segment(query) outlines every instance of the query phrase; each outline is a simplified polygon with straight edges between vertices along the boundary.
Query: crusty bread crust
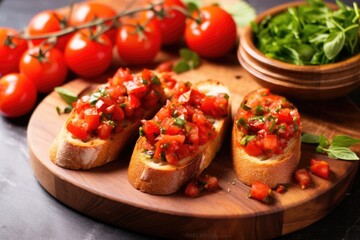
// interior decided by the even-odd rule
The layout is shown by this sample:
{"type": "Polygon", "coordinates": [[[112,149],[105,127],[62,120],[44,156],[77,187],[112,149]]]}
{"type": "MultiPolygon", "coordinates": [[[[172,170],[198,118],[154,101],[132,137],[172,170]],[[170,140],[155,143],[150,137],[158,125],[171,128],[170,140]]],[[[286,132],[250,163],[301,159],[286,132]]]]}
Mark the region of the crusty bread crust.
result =
{"type": "Polygon", "coordinates": [[[240,134],[235,122],[232,131],[232,143],[233,165],[235,172],[240,181],[248,185],[252,185],[255,180],[259,181],[267,185],[272,188],[274,188],[279,184],[286,184],[291,181],[292,175],[297,166],[300,159],[300,147],[301,143],[300,138],[300,133],[292,138],[285,149],[283,154],[277,155],[265,160],[262,160],[256,157],[249,156],[245,151],[243,147],[239,146],[239,142],[240,134]]]}
{"type": "MultiPolygon", "coordinates": [[[[152,159],[148,158],[146,154],[143,153],[143,144],[146,139],[145,137],[140,137],[135,146],[130,162],[128,172],[128,177],[129,181],[133,187],[149,194],[164,195],[172,194],[179,190],[181,186],[187,182],[192,178],[200,175],[202,171],[210,165],[216,154],[220,149],[225,136],[227,126],[231,120],[230,101],[227,117],[225,118],[215,120],[214,126],[217,133],[216,137],[200,147],[198,151],[191,156],[185,158],[179,161],[179,166],[163,163],[157,163],[152,159]]],[[[209,94],[225,93],[229,94],[229,90],[218,82],[211,80],[206,80],[198,83],[196,86],[199,90],[209,94]]]]}

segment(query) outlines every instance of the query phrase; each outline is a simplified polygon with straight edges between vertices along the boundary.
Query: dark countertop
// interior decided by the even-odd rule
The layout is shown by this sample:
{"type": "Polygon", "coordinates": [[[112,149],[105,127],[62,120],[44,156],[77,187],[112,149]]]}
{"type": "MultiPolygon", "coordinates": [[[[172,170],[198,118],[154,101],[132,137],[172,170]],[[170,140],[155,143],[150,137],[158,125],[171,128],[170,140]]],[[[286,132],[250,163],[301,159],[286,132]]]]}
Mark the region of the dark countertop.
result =
{"type": "MultiPolygon", "coordinates": [[[[55,199],[43,189],[34,176],[30,165],[27,147],[27,126],[30,115],[15,119],[8,119],[0,116],[0,239],[143,239],[154,238],[104,224],[71,209],[55,199]]],[[[324,218],[308,227],[280,238],[281,239],[360,239],[360,175],[358,174],[351,189],[341,203],[329,214],[324,218]]],[[[56,8],[66,5],[70,1],[64,0],[0,0],[0,25],[20,29],[24,27],[32,16],[42,10],[56,8]]],[[[258,0],[247,1],[256,8],[258,13],[270,7],[280,3],[289,2],[286,0],[274,0],[270,1],[258,0]]],[[[346,3],[350,4],[352,1],[347,0],[346,3]]]]}

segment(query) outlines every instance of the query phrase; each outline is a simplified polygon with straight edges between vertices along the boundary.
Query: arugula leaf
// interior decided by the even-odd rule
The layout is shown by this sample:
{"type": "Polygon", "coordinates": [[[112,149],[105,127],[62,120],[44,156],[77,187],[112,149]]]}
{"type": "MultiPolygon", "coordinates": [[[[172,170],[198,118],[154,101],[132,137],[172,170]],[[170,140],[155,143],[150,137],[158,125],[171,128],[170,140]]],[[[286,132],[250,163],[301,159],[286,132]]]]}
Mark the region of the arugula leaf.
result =
{"type": "Polygon", "coordinates": [[[345,41],[345,35],[342,31],[340,32],[339,32],[331,34],[324,44],[324,52],[327,58],[330,60],[334,59],[340,52],[343,48],[345,41]]]}

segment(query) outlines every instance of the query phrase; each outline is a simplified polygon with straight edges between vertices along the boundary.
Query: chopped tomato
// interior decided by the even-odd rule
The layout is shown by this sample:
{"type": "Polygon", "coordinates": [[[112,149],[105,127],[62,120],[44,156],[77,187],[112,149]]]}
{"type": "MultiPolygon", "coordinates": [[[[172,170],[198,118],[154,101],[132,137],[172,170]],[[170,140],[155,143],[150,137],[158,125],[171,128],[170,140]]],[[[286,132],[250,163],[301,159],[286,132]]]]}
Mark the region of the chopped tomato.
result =
{"type": "Polygon", "coordinates": [[[142,123],[142,127],[146,137],[149,142],[153,144],[155,141],[156,135],[157,137],[160,133],[160,128],[157,123],[153,120],[147,120],[149,121],[143,120],[142,123]]]}
{"type": "Polygon", "coordinates": [[[328,179],[329,177],[330,172],[329,165],[328,163],[322,160],[315,159],[311,159],[310,164],[310,171],[314,174],[323,178],[328,179]]]}
{"type": "Polygon", "coordinates": [[[276,192],[282,194],[286,192],[287,192],[288,188],[287,185],[281,184],[279,184],[276,189],[276,192]]]}
{"type": "Polygon", "coordinates": [[[156,69],[161,73],[166,72],[171,72],[173,67],[174,62],[170,60],[171,61],[167,61],[159,64],[156,69]]]}
{"type": "Polygon", "coordinates": [[[263,147],[266,152],[271,156],[271,155],[275,154],[279,146],[278,139],[276,135],[275,135],[269,134],[271,135],[266,135],[263,141],[263,147]]]}
{"type": "Polygon", "coordinates": [[[139,97],[137,97],[133,94],[129,94],[128,99],[128,106],[131,108],[137,108],[139,107],[141,103],[138,98],[139,97]]]}
{"type": "Polygon", "coordinates": [[[288,108],[284,108],[280,109],[277,115],[278,115],[278,121],[281,122],[291,123],[293,122],[293,118],[290,113],[290,109],[288,108]]]}
{"type": "Polygon", "coordinates": [[[191,89],[193,90],[190,90],[189,102],[191,105],[197,107],[195,108],[200,108],[202,104],[202,101],[206,98],[204,93],[202,93],[199,91],[195,89],[191,89]]]}
{"type": "Polygon", "coordinates": [[[294,106],[284,97],[272,94],[269,89],[263,88],[253,92],[246,97],[242,103],[236,116],[237,129],[245,136],[254,136],[256,144],[252,143],[248,144],[241,144],[242,139],[239,139],[239,142],[248,154],[252,156],[258,156],[263,155],[266,157],[270,157],[273,155],[283,153],[288,141],[290,139],[301,131],[300,115],[294,106]]]}
{"type": "Polygon", "coordinates": [[[199,188],[194,181],[190,181],[186,187],[185,191],[185,195],[189,196],[190,197],[194,197],[192,198],[199,196],[200,194],[200,190],[199,188]]]}
{"type": "Polygon", "coordinates": [[[271,199],[271,193],[272,191],[270,187],[269,186],[258,181],[255,181],[252,185],[248,195],[248,197],[265,203],[269,203],[271,199]]]}
{"type": "Polygon", "coordinates": [[[97,130],[98,136],[101,139],[108,139],[110,136],[114,127],[107,123],[101,123],[97,130]]]}
{"type": "Polygon", "coordinates": [[[301,169],[299,169],[295,172],[294,177],[297,183],[300,185],[301,189],[305,189],[310,186],[311,182],[311,177],[307,170],[303,168],[301,169]]]}
{"type": "Polygon", "coordinates": [[[87,124],[83,121],[69,121],[66,127],[69,132],[76,138],[80,139],[81,140],[85,140],[88,138],[87,129],[87,124]]]}
{"type": "Polygon", "coordinates": [[[220,94],[216,96],[208,96],[204,97],[201,108],[204,112],[206,114],[215,117],[223,117],[227,115],[228,113],[228,97],[225,96],[228,96],[224,94],[220,94]]]}
{"type": "Polygon", "coordinates": [[[98,128],[100,124],[100,117],[98,111],[94,108],[89,108],[84,111],[84,119],[88,126],[87,132],[88,131],[92,131],[98,128]]]}
{"type": "Polygon", "coordinates": [[[253,156],[260,156],[262,154],[262,150],[261,146],[258,145],[256,141],[257,140],[252,140],[248,142],[245,148],[245,151],[248,155],[253,156]]]}
{"type": "Polygon", "coordinates": [[[216,177],[208,175],[204,175],[206,176],[200,176],[190,181],[186,187],[185,191],[185,195],[189,196],[190,197],[198,197],[204,190],[209,191],[211,191],[219,188],[219,185],[218,180],[216,177]]]}

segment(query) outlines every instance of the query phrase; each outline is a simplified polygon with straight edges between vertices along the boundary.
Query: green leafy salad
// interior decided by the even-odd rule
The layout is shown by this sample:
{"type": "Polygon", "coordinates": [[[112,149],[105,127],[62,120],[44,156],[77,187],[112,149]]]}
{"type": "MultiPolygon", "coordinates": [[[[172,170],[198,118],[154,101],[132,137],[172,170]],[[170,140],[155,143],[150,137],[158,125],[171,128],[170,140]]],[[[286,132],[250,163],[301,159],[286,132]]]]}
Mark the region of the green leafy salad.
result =
{"type": "Polygon", "coordinates": [[[339,9],[333,11],[323,0],[307,0],[307,4],[289,8],[283,12],[273,16],[267,16],[258,24],[252,22],[252,29],[255,35],[255,43],[258,49],[268,57],[282,61],[298,65],[315,65],[326,64],[340,61],[348,58],[360,52],[359,32],[360,34],[359,9],[357,3],[354,2],[352,7],[346,5],[339,0],[335,1],[339,9]]]}

